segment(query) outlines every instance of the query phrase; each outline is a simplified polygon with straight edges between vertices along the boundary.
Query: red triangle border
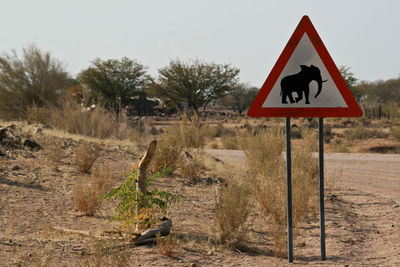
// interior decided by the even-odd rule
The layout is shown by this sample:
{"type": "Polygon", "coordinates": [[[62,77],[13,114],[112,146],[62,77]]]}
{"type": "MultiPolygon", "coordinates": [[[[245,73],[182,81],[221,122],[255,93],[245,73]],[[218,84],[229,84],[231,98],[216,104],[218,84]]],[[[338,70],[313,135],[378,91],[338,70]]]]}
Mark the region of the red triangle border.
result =
{"type": "Polygon", "coordinates": [[[267,78],[249,109],[247,113],[248,117],[361,117],[363,113],[344,80],[322,41],[308,16],[303,16],[301,20],[267,78]],[[347,105],[347,107],[314,107],[306,108],[266,107],[262,106],[283,70],[301,39],[306,32],[313,45],[338,89],[347,105]]]}

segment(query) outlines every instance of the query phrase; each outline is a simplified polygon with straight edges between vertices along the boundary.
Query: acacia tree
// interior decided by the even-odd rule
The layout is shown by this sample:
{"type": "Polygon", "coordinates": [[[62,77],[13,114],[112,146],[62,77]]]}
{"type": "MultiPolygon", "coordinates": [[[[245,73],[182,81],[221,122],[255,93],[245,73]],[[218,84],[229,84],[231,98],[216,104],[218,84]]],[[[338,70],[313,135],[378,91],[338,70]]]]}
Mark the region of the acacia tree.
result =
{"type": "Polygon", "coordinates": [[[160,97],[165,100],[172,102],[178,109],[181,102],[185,102],[197,112],[201,108],[205,108],[208,104],[225,95],[231,90],[238,80],[239,69],[231,67],[230,65],[223,65],[212,63],[208,63],[198,60],[191,61],[186,63],[178,59],[170,61],[169,65],[158,70],[159,74],[158,79],[150,84],[150,88],[160,97]]]}
{"type": "Polygon", "coordinates": [[[364,94],[362,88],[360,88],[357,84],[358,79],[354,76],[354,74],[350,69],[350,67],[346,66],[339,66],[339,70],[341,74],[347,85],[352,93],[352,94],[357,101],[360,101],[364,94]]]}
{"type": "Polygon", "coordinates": [[[231,91],[226,96],[222,97],[219,101],[223,106],[226,106],[231,108],[234,110],[239,112],[239,114],[250,106],[254,100],[259,90],[255,87],[251,87],[245,84],[240,83],[235,85],[231,91]]]}
{"type": "Polygon", "coordinates": [[[114,110],[116,113],[118,118],[120,107],[128,105],[132,103],[132,97],[137,96],[144,88],[148,77],[144,66],[135,61],[125,57],[120,60],[112,59],[104,61],[98,58],[91,63],[94,64],[87,69],[82,71],[78,76],[80,83],[89,91],[92,96],[103,104],[106,108],[114,110]]]}
{"type": "Polygon", "coordinates": [[[22,50],[22,58],[20,59],[15,50],[10,53],[6,53],[0,56],[0,116],[6,119],[20,119],[26,117],[26,111],[31,107],[35,105],[41,107],[47,105],[55,105],[59,100],[62,93],[69,85],[69,81],[68,74],[65,70],[63,64],[51,57],[50,53],[40,51],[36,46],[31,46],[22,50]]]}

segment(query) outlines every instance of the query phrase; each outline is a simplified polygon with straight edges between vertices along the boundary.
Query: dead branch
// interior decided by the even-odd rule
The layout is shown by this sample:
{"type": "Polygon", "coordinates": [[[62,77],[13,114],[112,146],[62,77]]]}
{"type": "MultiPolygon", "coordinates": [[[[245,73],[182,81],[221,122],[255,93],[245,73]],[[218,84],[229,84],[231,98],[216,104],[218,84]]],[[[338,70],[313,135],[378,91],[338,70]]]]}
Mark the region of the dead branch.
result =
{"type": "Polygon", "coordinates": [[[14,241],[10,239],[8,242],[6,242],[0,241],[0,244],[11,246],[17,246],[21,247],[21,244],[18,244],[14,242],[14,241]]]}
{"type": "MultiPolygon", "coordinates": [[[[136,185],[138,193],[143,196],[146,194],[146,178],[147,180],[146,174],[148,166],[155,152],[157,144],[157,140],[153,140],[150,144],[147,151],[141,160],[139,164],[139,175],[138,180],[136,185]]],[[[136,208],[136,215],[138,215],[143,207],[141,203],[137,199],[136,208]]],[[[137,225],[137,230],[139,227],[139,225],[137,225]]]]}
{"type": "Polygon", "coordinates": [[[163,223],[159,227],[152,229],[148,230],[144,232],[136,239],[135,239],[134,243],[137,245],[141,244],[144,241],[150,239],[155,238],[158,233],[163,236],[167,235],[169,234],[172,227],[172,221],[169,219],[167,219],[163,221],[163,223]]]}

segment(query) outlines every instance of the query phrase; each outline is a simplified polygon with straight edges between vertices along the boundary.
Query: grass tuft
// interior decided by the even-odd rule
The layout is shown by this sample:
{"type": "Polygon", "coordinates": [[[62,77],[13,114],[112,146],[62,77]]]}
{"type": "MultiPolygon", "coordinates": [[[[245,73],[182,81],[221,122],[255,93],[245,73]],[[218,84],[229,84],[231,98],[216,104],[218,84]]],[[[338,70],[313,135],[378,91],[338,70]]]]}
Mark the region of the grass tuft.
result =
{"type": "Polygon", "coordinates": [[[88,173],[92,167],[94,163],[99,156],[99,146],[95,144],[92,145],[85,141],[83,141],[78,147],[75,152],[75,164],[77,164],[78,170],[80,172],[84,173],[88,173]]]}

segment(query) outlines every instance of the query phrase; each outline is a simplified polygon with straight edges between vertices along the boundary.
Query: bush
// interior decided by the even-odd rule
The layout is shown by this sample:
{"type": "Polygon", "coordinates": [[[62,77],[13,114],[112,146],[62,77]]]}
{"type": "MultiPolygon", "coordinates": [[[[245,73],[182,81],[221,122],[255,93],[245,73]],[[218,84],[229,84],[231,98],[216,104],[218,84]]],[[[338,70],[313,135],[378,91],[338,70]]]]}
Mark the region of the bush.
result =
{"type": "MultiPolygon", "coordinates": [[[[145,195],[138,192],[136,184],[139,174],[138,168],[135,168],[126,174],[126,178],[122,184],[102,196],[112,201],[118,201],[115,210],[113,218],[122,222],[122,226],[130,226],[134,224],[141,225],[150,226],[153,221],[155,221],[154,216],[160,214],[165,216],[170,206],[171,206],[184,199],[184,196],[173,194],[167,191],[154,189],[155,190],[147,191],[145,195]],[[137,205],[143,207],[137,215],[137,205]]],[[[148,189],[151,181],[154,179],[160,175],[156,173],[154,177],[149,177],[146,181],[148,189]]]]}
{"type": "Polygon", "coordinates": [[[371,138],[385,138],[389,135],[378,129],[371,129],[365,128],[361,126],[357,126],[356,128],[344,131],[345,138],[351,141],[359,139],[359,140],[371,138]]]}
{"type": "Polygon", "coordinates": [[[219,233],[221,242],[229,247],[236,247],[242,244],[247,231],[246,224],[251,208],[251,191],[249,186],[244,184],[239,183],[238,179],[231,178],[227,186],[222,188],[218,193],[216,197],[216,204],[215,208],[216,212],[216,216],[215,220],[219,233]]]}
{"type": "Polygon", "coordinates": [[[52,143],[51,145],[47,146],[48,152],[48,158],[51,162],[55,171],[58,171],[59,165],[61,161],[65,156],[65,151],[61,146],[60,144],[56,143],[52,143]]]}
{"type": "Polygon", "coordinates": [[[391,137],[397,141],[400,141],[400,127],[393,127],[391,130],[391,137]]]}
{"type": "Polygon", "coordinates": [[[183,176],[189,178],[190,182],[195,184],[198,180],[202,168],[202,164],[201,163],[198,155],[196,154],[193,156],[187,152],[185,152],[178,162],[177,166],[179,167],[179,173],[183,176]]]}
{"type": "Polygon", "coordinates": [[[162,169],[169,168],[173,171],[176,166],[180,156],[183,149],[182,141],[180,135],[180,127],[173,127],[163,134],[158,141],[157,148],[152,161],[149,168],[154,172],[162,169]]]}
{"type": "Polygon", "coordinates": [[[114,173],[110,166],[106,164],[102,164],[92,172],[91,179],[91,184],[94,188],[99,194],[99,195],[103,195],[104,194],[110,190],[114,184],[114,173]]]}
{"type": "Polygon", "coordinates": [[[80,182],[75,186],[74,191],[74,202],[75,206],[79,211],[88,216],[93,216],[100,205],[101,201],[100,199],[100,195],[96,188],[93,184],[85,182],[80,182]]]}
{"type": "MultiPolygon", "coordinates": [[[[270,230],[274,243],[274,253],[279,256],[285,255],[287,247],[286,244],[286,209],[287,205],[286,200],[286,163],[284,157],[282,156],[285,146],[283,131],[276,128],[272,128],[252,138],[245,139],[246,144],[244,147],[247,158],[248,174],[248,180],[252,187],[255,193],[257,201],[272,222],[270,230]]],[[[306,218],[308,214],[314,214],[317,207],[317,201],[313,196],[318,193],[317,175],[318,171],[317,159],[312,156],[312,151],[309,146],[303,146],[299,148],[295,147],[292,152],[292,192],[293,214],[293,226],[295,230],[306,218]]]]}
{"type": "Polygon", "coordinates": [[[77,164],[79,172],[89,172],[97,158],[99,157],[99,147],[96,145],[91,145],[87,142],[85,141],[79,145],[75,152],[75,164],[77,164]]]}
{"type": "Polygon", "coordinates": [[[220,123],[218,123],[217,126],[209,126],[203,127],[202,131],[205,136],[212,138],[219,137],[223,134],[225,130],[222,124],[220,123]]]}
{"type": "Polygon", "coordinates": [[[44,53],[34,46],[23,49],[22,58],[21,60],[15,51],[9,54],[0,55],[0,117],[7,119],[26,119],[27,109],[33,107],[42,107],[57,104],[61,95],[63,90],[69,86],[68,75],[63,66],[60,62],[50,56],[50,53],[44,53]]]}
{"type": "Polygon", "coordinates": [[[221,137],[221,140],[223,148],[228,149],[238,149],[239,145],[236,136],[228,134],[226,134],[221,137]]]}
{"type": "Polygon", "coordinates": [[[35,105],[31,107],[29,107],[27,108],[26,117],[26,119],[29,124],[38,123],[45,125],[49,124],[50,114],[50,112],[48,108],[46,107],[40,107],[35,105]]]}
{"type": "Polygon", "coordinates": [[[61,108],[53,108],[51,118],[52,125],[56,127],[72,134],[78,134],[91,137],[100,138],[108,138],[114,136],[120,126],[113,118],[113,114],[107,111],[102,106],[98,106],[93,110],[89,111],[85,111],[81,105],[69,101],[65,101],[61,108]]]}
{"type": "Polygon", "coordinates": [[[204,142],[204,137],[203,133],[201,129],[199,118],[197,113],[196,113],[192,116],[192,120],[190,124],[188,124],[188,120],[187,116],[185,111],[185,113],[183,113],[182,119],[180,125],[180,131],[181,141],[184,147],[187,148],[200,148],[203,146],[204,142]]]}
{"type": "Polygon", "coordinates": [[[347,146],[343,141],[343,139],[337,138],[332,142],[332,147],[335,152],[344,153],[348,153],[350,152],[348,147],[347,146]]]}
{"type": "Polygon", "coordinates": [[[173,250],[177,247],[178,243],[177,239],[175,236],[169,235],[165,237],[161,237],[159,233],[156,235],[156,239],[157,247],[161,255],[171,257],[173,253],[173,250]]]}

